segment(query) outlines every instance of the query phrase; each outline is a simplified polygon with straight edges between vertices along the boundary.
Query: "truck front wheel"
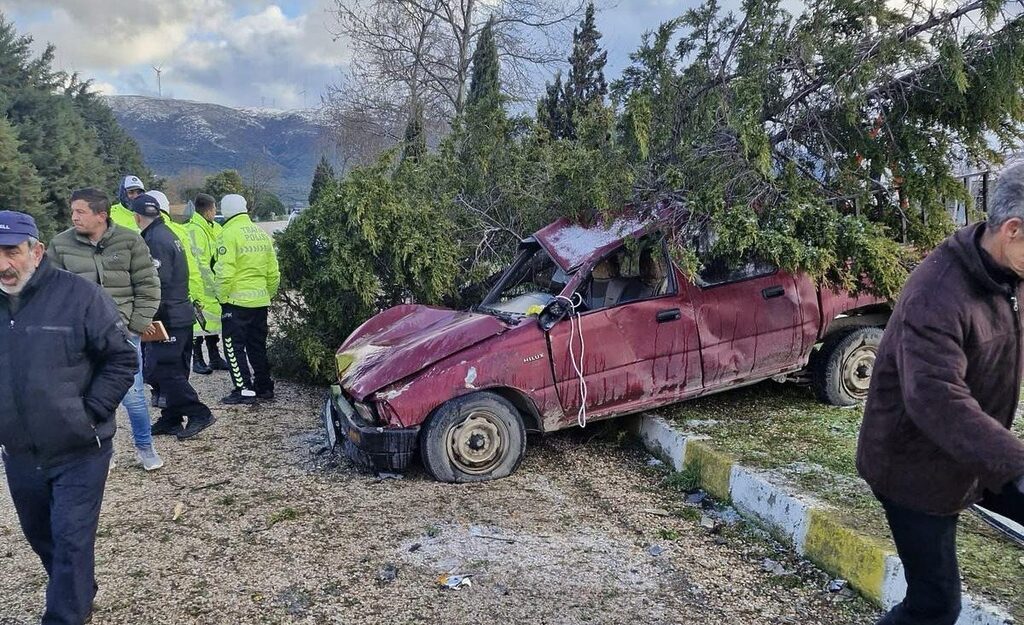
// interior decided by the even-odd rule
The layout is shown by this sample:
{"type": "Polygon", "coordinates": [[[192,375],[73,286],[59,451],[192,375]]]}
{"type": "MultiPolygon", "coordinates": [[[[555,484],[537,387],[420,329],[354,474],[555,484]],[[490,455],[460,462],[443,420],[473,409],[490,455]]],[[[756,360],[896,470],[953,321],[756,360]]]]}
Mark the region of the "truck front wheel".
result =
{"type": "Polygon", "coordinates": [[[442,482],[461,482],[484,481],[506,477],[517,469],[524,455],[526,444],[525,427],[516,408],[501,396],[487,392],[478,392],[449,401],[436,410],[421,433],[420,447],[423,464],[430,475],[442,482]]]}
{"type": "Polygon", "coordinates": [[[862,327],[827,338],[822,346],[812,359],[812,382],[816,395],[821,401],[838,406],[851,406],[866,400],[870,381],[878,349],[883,333],[882,328],[872,327],[862,327]]]}

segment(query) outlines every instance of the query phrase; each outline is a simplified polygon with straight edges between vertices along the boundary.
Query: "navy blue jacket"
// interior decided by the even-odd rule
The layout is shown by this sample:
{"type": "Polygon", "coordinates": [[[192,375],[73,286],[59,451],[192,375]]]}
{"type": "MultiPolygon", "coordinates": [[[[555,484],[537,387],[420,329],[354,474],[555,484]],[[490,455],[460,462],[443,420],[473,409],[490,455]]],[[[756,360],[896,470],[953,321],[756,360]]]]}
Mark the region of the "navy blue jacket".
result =
{"type": "Polygon", "coordinates": [[[6,294],[0,291],[0,443],[8,455],[31,458],[40,467],[52,467],[96,453],[115,433],[114,412],[132,384],[138,364],[135,348],[128,340],[128,333],[112,300],[99,286],[71,273],[56,269],[46,257],[22,291],[20,309],[12,315],[6,294]]]}
{"type": "Polygon", "coordinates": [[[154,319],[162,322],[168,330],[175,329],[191,328],[195,322],[195,310],[188,293],[189,271],[184,249],[179,239],[165,223],[161,216],[140,233],[149,248],[160,278],[161,302],[154,319]]]}

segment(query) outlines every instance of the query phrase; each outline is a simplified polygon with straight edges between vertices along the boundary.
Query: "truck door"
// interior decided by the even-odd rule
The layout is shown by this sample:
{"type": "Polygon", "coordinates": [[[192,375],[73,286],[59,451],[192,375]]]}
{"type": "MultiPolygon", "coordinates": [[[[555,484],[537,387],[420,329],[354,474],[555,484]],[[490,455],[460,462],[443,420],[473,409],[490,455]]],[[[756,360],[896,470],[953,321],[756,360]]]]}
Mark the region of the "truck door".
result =
{"type": "Polygon", "coordinates": [[[695,282],[687,285],[687,291],[694,306],[700,339],[704,386],[707,390],[751,379],[770,376],[798,365],[803,347],[800,301],[797,285],[792,275],[764,262],[755,259],[740,263],[707,262],[695,282]]]}

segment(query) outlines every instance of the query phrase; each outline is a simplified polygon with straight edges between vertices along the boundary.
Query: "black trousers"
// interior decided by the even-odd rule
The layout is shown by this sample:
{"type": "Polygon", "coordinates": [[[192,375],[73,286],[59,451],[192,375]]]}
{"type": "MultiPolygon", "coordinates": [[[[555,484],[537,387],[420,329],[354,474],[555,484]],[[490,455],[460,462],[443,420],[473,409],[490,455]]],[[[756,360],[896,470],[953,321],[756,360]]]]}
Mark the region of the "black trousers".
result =
{"type": "Polygon", "coordinates": [[[274,383],[270,375],[270,369],[267,357],[268,316],[268,307],[248,308],[227,304],[222,304],[222,328],[224,343],[224,350],[235,389],[249,389],[260,393],[274,390],[274,383]]]}
{"type": "MultiPolygon", "coordinates": [[[[903,563],[908,589],[905,599],[879,621],[877,625],[955,625],[961,611],[961,588],[960,573],[956,552],[956,531],[959,515],[936,516],[913,511],[879,497],[884,507],[898,553],[903,563]]],[[[1000,494],[988,492],[980,505],[1019,523],[1024,522],[1024,495],[1012,485],[1007,485],[1000,494]]]]}
{"type": "Polygon", "coordinates": [[[101,506],[113,448],[108,441],[98,453],[49,469],[38,469],[31,458],[15,458],[3,456],[8,485],[23,533],[32,548],[39,557],[48,576],[45,611],[41,621],[42,625],[81,625],[90,615],[97,588],[94,575],[94,550],[101,506]]]}
{"type": "Polygon", "coordinates": [[[211,416],[210,410],[199,398],[189,379],[193,331],[191,327],[168,329],[169,341],[143,343],[143,371],[144,381],[158,391],[161,398],[166,404],[162,411],[162,418],[181,422],[183,416],[194,418],[206,418],[211,416]]]}

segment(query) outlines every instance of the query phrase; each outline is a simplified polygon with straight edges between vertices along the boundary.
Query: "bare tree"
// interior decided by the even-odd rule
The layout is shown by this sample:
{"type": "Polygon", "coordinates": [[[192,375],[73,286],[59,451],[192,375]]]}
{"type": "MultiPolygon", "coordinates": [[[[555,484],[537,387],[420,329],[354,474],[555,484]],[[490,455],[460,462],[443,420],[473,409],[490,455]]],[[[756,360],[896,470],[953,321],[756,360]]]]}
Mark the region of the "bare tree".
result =
{"type": "Polygon", "coordinates": [[[363,118],[372,125],[361,129],[398,142],[412,111],[422,108],[428,127],[442,127],[463,112],[467,99],[471,59],[476,39],[488,20],[494,19],[502,61],[505,92],[517,99],[532,96],[536,86],[536,69],[565,61],[569,32],[586,8],[584,0],[509,0],[499,3],[487,3],[480,0],[335,0],[335,37],[350,42],[354,54],[346,82],[332,89],[327,99],[328,108],[341,109],[349,119],[363,118]]]}
{"type": "Polygon", "coordinates": [[[267,196],[275,192],[281,171],[279,166],[273,163],[266,154],[261,154],[253,160],[248,162],[242,173],[245,189],[248,196],[250,210],[259,210],[267,196]]]}

